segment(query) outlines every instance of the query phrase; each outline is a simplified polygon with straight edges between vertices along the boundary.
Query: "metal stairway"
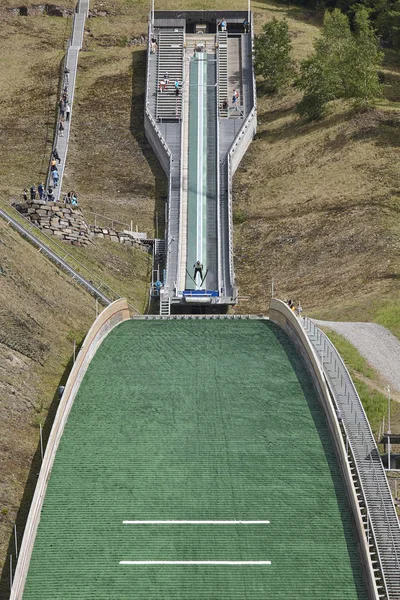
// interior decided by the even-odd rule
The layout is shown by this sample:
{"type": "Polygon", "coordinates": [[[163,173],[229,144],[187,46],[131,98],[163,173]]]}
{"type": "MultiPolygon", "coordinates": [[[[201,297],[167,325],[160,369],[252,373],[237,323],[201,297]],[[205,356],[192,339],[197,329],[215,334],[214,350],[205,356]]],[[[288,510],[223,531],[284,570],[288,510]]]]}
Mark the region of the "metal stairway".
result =
{"type": "Polygon", "coordinates": [[[227,100],[229,105],[228,86],[228,40],[227,31],[217,33],[217,42],[218,46],[217,53],[218,83],[218,99],[219,113],[220,117],[228,117],[228,108],[224,109],[222,108],[224,100],[227,100]]]}
{"type": "Polygon", "coordinates": [[[349,374],[340,356],[326,335],[309,319],[304,318],[304,328],[322,364],[326,379],[336,403],[343,417],[342,422],[347,447],[352,449],[353,464],[360,482],[358,493],[363,493],[365,506],[365,526],[371,552],[374,546],[370,541],[370,534],[375,540],[376,554],[371,553],[371,557],[377,568],[376,577],[380,598],[390,600],[400,600],[400,526],[380,456],[367,418],[356,390],[349,374]],[[378,566],[383,574],[379,577],[378,566]]]}
{"type": "Polygon", "coordinates": [[[169,296],[163,295],[160,298],[160,316],[169,316],[170,314],[170,300],[169,296]]]}
{"type": "Polygon", "coordinates": [[[158,75],[157,87],[156,116],[157,120],[179,120],[181,117],[182,103],[182,89],[177,97],[174,84],[177,79],[182,85],[183,77],[184,34],[183,28],[176,28],[172,29],[161,29],[158,34],[158,65],[157,69],[158,75]],[[160,81],[164,80],[164,73],[168,73],[169,82],[166,91],[162,91],[158,88],[160,81]]]}

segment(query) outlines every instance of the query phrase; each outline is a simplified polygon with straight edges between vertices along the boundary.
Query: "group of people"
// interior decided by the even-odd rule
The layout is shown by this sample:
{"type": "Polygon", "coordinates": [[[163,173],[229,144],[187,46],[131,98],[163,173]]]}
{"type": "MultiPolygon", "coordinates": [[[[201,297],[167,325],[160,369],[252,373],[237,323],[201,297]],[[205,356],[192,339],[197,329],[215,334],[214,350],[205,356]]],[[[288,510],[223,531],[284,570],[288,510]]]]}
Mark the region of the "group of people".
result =
{"type": "MultiPolygon", "coordinates": [[[[159,83],[159,84],[158,88],[160,92],[166,92],[170,83],[169,75],[168,71],[166,71],[163,77],[159,83]]],[[[182,83],[177,79],[176,79],[174,84],[175,94],[177,96],[179,96],[182,83]]]]}
{"type": "Polygon", "coordinates": [[[300,317],[303,309],[302,308],[300,302],[299,302],[297,307],[296,307],[294,302],[290,299],[289,298],[286,302],[290,309],[300,317]]]}
{"type": "Polygon", "coordinates": [[[73,189],[72,191],[70,191],[65,195],[63,200],[64,202],[64,204],[70,204],[73,206],[77,206],[78,204],[78,198],[76,193],[73,189]]]}
{"type": "Polygon", "coordinates": [[[63,91],[59,103],[59,114],[60,116],[58,126],[58,133],[60,137],[64,137],[64,123],[70,121],[71,108],[68,95],[68,91],[69,77],[70,70],[65,67],[64,74],[63,91]]]}
{"type": "MultiPolygon", "coordinates": [[[[232,94],[232,105],[233,109],[237,108],[239,96],[239,92],[234,87],[232,94]]],[[[222,103],[222,104],[221,108],[224,110],[228,110],[229,106],[228,98],[226,97],[225,97],[222,103]]]]}
{"type": "MultiPolygon", "coordinates": [[[[44,201],[53,201],[55,200],[53,192],[53,187],[49,186],[46,191],[45,187],[43,183],[39,183],[37,190],[33,184],[30,188],[29,193],[31,201],[38,199],[44,201]]],[[[23,191],[23,200],[26,202],[28,199],[28,190],[25,188],[23,191]]]]}

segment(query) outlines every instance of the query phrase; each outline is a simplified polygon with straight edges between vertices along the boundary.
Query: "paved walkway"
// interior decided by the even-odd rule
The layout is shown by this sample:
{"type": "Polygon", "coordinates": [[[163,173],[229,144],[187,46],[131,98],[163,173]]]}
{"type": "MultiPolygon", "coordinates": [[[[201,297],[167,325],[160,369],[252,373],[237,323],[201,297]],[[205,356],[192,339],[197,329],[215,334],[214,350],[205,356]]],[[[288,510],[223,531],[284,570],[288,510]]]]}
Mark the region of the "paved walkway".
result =
{"type": "MultiPolygon", "coordinates": [[[[64,122],[64,136],[58,135],[58,127],[60,118],[58,113],[57,125],[55,133],[54,144],[58,151],[61,162],[58,166],[59,178],[58,186],[54,190],[55,199],[57,202],[60,198],[67,154],[72,116],[73,116],[73,108],[75,85],[78,62],[79,51],[83,43],[83,39],[85,20],[87,16],[89,7],[89,0],[79,0],[77,11],[74,16],[73,29],[71,37],[66,54],[65,67],[70,70],[68,80],[64,83],[67,83],[69,102],[71,109],[71,113],[70,120],[64,122]]],[[[47,186],[50,182],[49,176],[47,186]]]]}
{"type": "Polygon", "coordinates": [[[330,328],[344,337],[351,343],[370,364],[376,370],[398,391],[400,391],[400,341],[384,327],[380,325],[372,323],[354,322],[334,322],[314,320],[317,325],[330,328]]]}

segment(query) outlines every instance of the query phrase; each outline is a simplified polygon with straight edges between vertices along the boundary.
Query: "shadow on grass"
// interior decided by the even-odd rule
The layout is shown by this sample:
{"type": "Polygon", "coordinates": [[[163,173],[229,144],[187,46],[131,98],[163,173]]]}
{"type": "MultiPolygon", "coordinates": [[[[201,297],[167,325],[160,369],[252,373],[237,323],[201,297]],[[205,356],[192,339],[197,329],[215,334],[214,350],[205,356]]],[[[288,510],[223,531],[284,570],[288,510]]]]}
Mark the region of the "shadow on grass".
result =
{"type": "Polygon", "coordinates": [[[321,441],[327,464],[329,468],[336,496],[348,552],[348,557],[352,570],[354,584],[358,599],[363,600],[366,596],[365,582],[363,581],[361,557],[358,548],[357,533],[354,520],[348,500],[347,495],[343,493],[346,488],[342,475],[339,461],[335,451],[334,443],[324,410],[320,402],[309,372],[304,361],[296,347],[285,332],[277,325],[268,321],[262,322],[268,326],[287,356],[300,385],[321,441]],[[351,520],[348,519],[351,514],[351,520]]]}
{"type": "Polygon", "coordinates": [[[155,235],[162,239],[165,225],[165,203],[167,199],[167,179],[161,166],[149,143],[146,138],[144,128],[145,97],[144,86],[140,85],[140,93],[136,94],[138,78],[139,76],[141,82],[146,82],[146,50],[132,52],[132,97],[130,119],[130,130],[142,151],[145,158],[149,165],[155,180],[155,207],[153,220],[155,235]]]}
{"type": "Polygon", "coordinates": [[[282,1],[281,3],[268,0],[264,0],[265,7],[261,10],[265,10],[269,13],[277,13],[278,17],[280,15],[300,22],[318,26],[322,24],[324,12],[323,10],[319,10],[308,7],[293,6],[293,3],[286,2],[282,1]]]}
{"type": "MultiPolygon", "coordinates": [[[[33,456],[23,495],[17,514],[15,522],[17,530],[17,537],[18,551],[20,550],[24,531],[36,486],[41,466],[41,450],[40,446],[39,429],[38,432],[38,442],[36,450],[33,456]]],[[[59,405],[58,386],[64,386],[72,369],[73,363],[73,357],[71,357],[62,375],[54,395],[43,426],[43,447],[45,451],[57,411],[59,405]]],[[[9,597],[10,591],[10,555],[12,555],[13,573],[14,575],[17,562],[16,559],[14,533],[14,528],[11,533],[7,549],[6,558],[0,578],[0,598],[4,600],[9,597]]],[[[79,350],[83,340],[76,349],[79,350]]]]}

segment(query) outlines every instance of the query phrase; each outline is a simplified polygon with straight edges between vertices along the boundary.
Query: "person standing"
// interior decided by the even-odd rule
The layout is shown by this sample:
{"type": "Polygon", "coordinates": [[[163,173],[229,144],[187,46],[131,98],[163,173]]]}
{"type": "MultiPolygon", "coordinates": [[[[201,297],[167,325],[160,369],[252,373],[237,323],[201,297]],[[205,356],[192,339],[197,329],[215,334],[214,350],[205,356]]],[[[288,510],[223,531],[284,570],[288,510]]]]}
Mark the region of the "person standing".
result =
{"type": "Polygon", "coordinates": [[[31,200],[35,200],[36,198],[36,190],[34,185],[32,185],[30,189],[30,196],[31,200]]]}
{"type": "Polygon", "coordinates": [[[64,127],[63,118],[61,118],[59,124],[58,128],[59,136],[62,137],[64,136],[64,127]]]}
{"type": "Polygon", "coordinates": [[[67,102],[65,111],[66,113],[66,122],[68,122],[70,121],[70,117],[71,109],[69,102],[68,104],[67,102]]]}
{"type": "Polygon", "coordinates": [[[54,148],[52,152],[52,155],[56,161],[57,159],[60,165],[61,161],[61,160],[59,156],[57,148],[54,148]]]}
{"type": "Polygon", "coordinates": [[[232,102],[233,106],[236,107],[237,96],[236,95],[236,90],[235,88],[233,89],[232,102]]]}
{"type": "Polygon", "coordinates": [[[69,83],[69,76],[70,70],[66,67],[64,70],[64,81],[67,86],[69,83]]]}
{"type": "Polygon", "coordinates": [[[54,170],[52,173],[53,183],[54,187],[57,187],[59,180],[59,174],[57,170],[54,170]]]}
{"type": "Polygon", "coordinates": [[[221,21],[221,30],[222,32],[226,32],[227,30],[227,23],[224,17],[223,17],[221,21]]]}
{"type": "Polygon", "coordinates": [[[25,188],[23,191],[23,198],[24,202],[27,202],[28,196],[28,190],[25,188]]]}
{"type": "Polygon", "coordinates": [[[43,183],[40,183],[38,186],[39,199],[41,200],[43,199],[43,195],[44,189],[43,183]]]}

